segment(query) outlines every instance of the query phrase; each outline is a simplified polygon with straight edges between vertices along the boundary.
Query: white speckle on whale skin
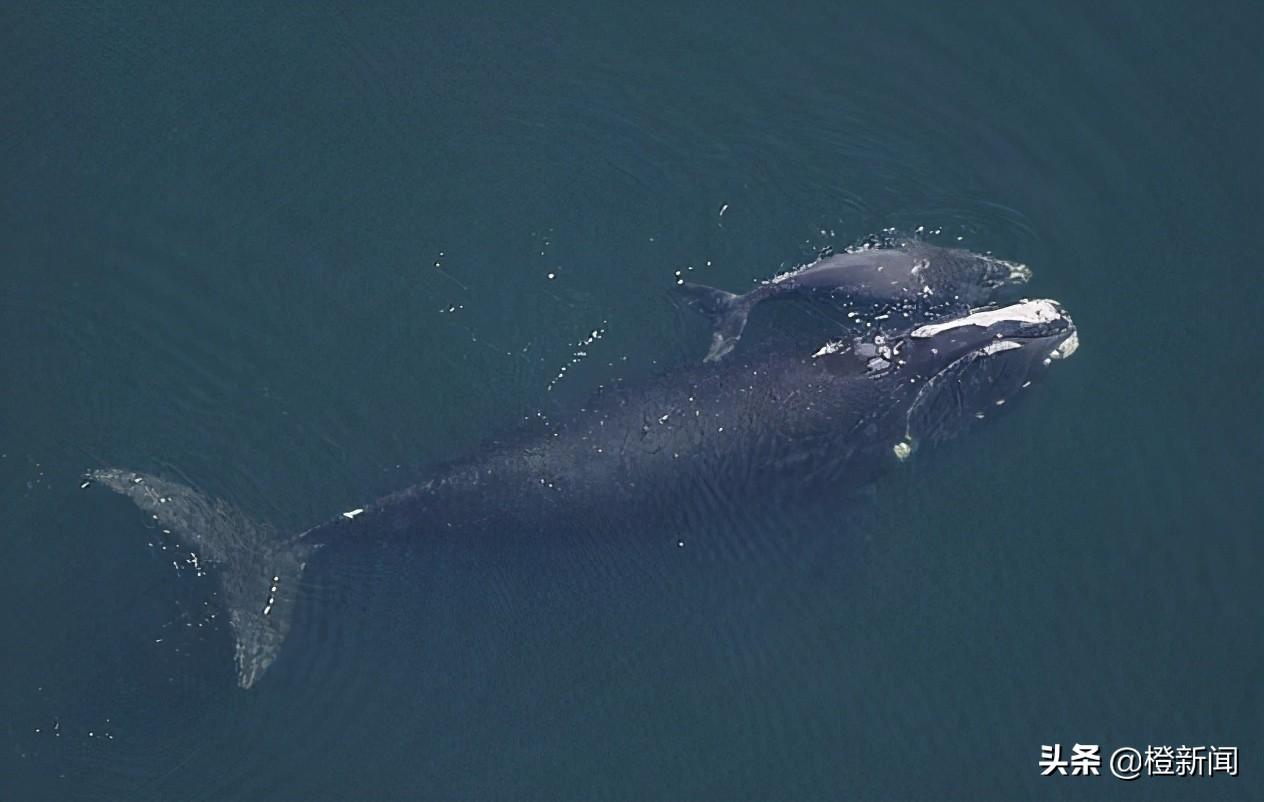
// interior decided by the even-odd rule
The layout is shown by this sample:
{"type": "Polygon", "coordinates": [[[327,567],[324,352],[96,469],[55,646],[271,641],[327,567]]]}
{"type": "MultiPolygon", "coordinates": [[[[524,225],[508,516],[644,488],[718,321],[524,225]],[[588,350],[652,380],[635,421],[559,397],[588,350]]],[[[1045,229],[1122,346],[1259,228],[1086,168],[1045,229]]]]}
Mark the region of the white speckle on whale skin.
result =
{"type": "Polygon", "coordinates": [[[836,353],[840,351],[844,348],[844,343],[841,341],[833,341],[825,343],[819,350],[812,355],[813,359],[823,356],[836,353]]]}
{"type": "Polygon", "coordinates": [[[342,516],[348,520],[353,519],[364,512],[364,508],[356,508],[356,509],[342,513],[342,516]]]}

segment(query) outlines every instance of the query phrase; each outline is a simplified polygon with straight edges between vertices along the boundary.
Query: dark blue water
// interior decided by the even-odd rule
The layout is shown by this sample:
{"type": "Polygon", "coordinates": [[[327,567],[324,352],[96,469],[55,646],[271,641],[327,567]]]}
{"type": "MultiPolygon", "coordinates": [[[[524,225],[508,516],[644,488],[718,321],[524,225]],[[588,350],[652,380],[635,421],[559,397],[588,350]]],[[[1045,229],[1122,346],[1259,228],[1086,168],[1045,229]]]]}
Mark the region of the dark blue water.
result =
{"type": "Polygon", "coordinates": [[[529,10],[298,8],[7,5],[0,28],[0,379],[0,596],[3,600],[0,793],[6,799],[251,799],[1260,798],[1264,739],[1264,640],[1259,221],[1262,16],[1258,5],[1102,2],[634,9],[611,5],[529,10]],[[841,496],[790,509],[774,499],[676,531],[560,532],[536,550],[514,533],[492,533],[462,553],[342,548],[312,564],[292,636],[270,673],[251,691],[238,690],[215,577],[123,500],[80,484],[84,470],[111,464],[166,474],[284,531],[299,531],[390,490],[532,416],[578,404],[598,385],[698,360],[708,341],[704,323],[669,300],[675,272],[732,289],[891,230],[998,254],[1034,267],[1033,293],[1062,300],[1078,323],[1082,348],[1010,416],[889,476],[866,502],[841,496]],[[1241,777],[1039,777],[1040,745],[1238,745],[1241,777]]]}

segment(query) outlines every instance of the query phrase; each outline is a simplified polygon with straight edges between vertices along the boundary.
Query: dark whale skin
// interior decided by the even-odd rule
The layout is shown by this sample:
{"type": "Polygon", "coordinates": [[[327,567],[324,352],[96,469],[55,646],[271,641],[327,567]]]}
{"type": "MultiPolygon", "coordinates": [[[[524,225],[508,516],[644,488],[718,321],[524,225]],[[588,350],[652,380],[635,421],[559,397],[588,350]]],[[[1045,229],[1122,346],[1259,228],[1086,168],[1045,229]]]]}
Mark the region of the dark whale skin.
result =
{"type": "Polygon", "coordinates": [[[733,504],[775,493],[808,493],[813,486],[863,486],[895,460],[890,449],[905,434],[902,414],[920,385],[894,373],[873,376],[851,352],[821,355],[766,352],[755,356],[689,368],[627,390],[616,386],[602,393],[573,416],[532,435],[514,437],[440,470],[433,478],[370,503],[352,518],[338,517],[305,533],[303,537],[317,543],[352,537],[392,537],[424,535],[425,531],[507,524],[539,526],[613,509],[632,511],[644,521],[660,520],[684,498],[701,493],[710,503],[733,504]]]}

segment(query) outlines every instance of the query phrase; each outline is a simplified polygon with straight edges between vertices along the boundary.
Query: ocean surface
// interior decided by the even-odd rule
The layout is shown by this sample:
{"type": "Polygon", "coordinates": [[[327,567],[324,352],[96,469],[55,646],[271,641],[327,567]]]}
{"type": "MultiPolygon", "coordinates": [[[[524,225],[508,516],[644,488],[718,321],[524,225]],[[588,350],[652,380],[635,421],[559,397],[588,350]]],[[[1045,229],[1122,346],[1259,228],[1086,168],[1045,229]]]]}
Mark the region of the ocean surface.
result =
{"type": "MultiPolygon", "coordinates": [[[[538,8],[309,3],[297,6],[7,3],[0,11],[0,593],[0,799],[205,800],[1259,799],[1264,797],[1264,330],[1259,257],[1264,102],[1261,5],[1105,1],[1086,3],[579,4],[538,8]],[[1030,264],[1033,295],[1059,299],[1075,318],[1082,346],[1008,416],[896,470],[869,493],[789,506],[769,497],[740,515],[701,516],[686,530],[559,531],[536,549],[493,531],[460,556],[351,547],[317,557],[304,576],[300,609],[281,656],[255,688],[239,690],[215,573],[123,499],[82,482],[86,470],[117,465],[175,478],[282,532],[298,532],[390,491],[536,416],[576,407],[601,384],[656,374],[698,360],[709,342],[705,321],[672,299],[676,276],[738,290],[834,249],[910,235],[1030,264]],[[1183,777],[1041,776],[1042,745],[1146,748],[1150,745],[1239,747],[1239,776],[1183,777]]],[[[748,339],[777,323],[757,312],[748,339]]]]}

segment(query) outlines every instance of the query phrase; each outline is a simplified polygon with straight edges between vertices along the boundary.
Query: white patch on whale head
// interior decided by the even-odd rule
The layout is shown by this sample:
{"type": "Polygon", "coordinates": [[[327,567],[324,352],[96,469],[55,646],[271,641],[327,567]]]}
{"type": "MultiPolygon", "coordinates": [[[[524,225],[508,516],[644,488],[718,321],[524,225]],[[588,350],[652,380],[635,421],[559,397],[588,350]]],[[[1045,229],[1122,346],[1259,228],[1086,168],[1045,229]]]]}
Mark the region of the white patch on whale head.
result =
{"type": "Polygon", "coordinates": [[[1022,302],[1001,308],[979,311],[963,317],[938,323],[925,325],[913,330],[910,335],[915,338],[929,338],[946,331],[967,326],[976,326],[984,328],[1001,321],[1014,321],[1026,323],[1043,323],[1056,321],[1064,318],[1063,314],[1054,302],[1042,299],[1022,302]]]}

